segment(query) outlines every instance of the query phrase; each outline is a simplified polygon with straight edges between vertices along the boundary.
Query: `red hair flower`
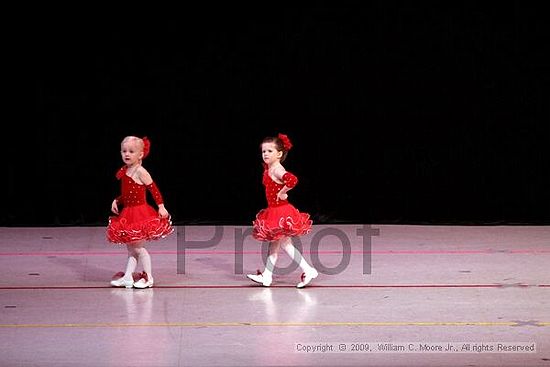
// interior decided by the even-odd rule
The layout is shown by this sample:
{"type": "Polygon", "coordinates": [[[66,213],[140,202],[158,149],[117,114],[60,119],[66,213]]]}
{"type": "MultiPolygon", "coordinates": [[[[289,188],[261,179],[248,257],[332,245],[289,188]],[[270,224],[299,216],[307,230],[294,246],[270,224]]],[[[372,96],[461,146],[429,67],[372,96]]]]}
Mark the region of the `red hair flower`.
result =
{"type": "Polygon", "coordinates": [[[142,138],[144,144],[143,151],[143,158],[145,158],[149,155],[151,143],[147,136],[146,138],[146,136],[142,138]]]}
{"type": "Polygon", "coordinates": [[[289,151],[292,147],[293,146],[290,140],[287,135],[279,133],[278,136],[279,139],[283,142],[283,146],[286,151],[289,151]]]}

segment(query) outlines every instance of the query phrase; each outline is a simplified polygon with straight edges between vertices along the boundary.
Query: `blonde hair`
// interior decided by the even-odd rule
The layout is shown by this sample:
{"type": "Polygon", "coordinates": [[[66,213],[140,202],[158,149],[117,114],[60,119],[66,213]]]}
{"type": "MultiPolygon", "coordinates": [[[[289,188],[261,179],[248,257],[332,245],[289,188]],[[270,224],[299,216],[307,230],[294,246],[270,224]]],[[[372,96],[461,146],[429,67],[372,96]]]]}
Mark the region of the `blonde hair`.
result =
{"type": "Polygon", "coordinates": [[[136,144],[141,151],[145,150],[144,149],[144,143],[143,139],[140,138],[135,136],[127,136],[122,140],[121,145],[122,145],[126,143],[130,143],[131,142],[136,144]]]}

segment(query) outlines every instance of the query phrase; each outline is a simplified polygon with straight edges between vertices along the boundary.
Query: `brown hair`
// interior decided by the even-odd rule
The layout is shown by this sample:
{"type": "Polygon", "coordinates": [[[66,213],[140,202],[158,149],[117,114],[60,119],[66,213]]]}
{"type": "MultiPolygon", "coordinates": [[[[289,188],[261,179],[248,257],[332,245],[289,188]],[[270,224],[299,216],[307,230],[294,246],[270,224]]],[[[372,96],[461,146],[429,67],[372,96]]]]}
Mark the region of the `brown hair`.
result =
{"type": "MultiPolygon", "coordinates": [[[[282,151],[283,153],[281,158],[280,161],[283,162],[286,158],[288,154],[288,150],[285,147],[282,140],[278,137],[274,137],[270,136],[264,138],[261,144],[268,143],[273,143],[278,151],[282,151]]],[[[260,144],[260,148],[261,150],[261,146],[260,144]]]]}

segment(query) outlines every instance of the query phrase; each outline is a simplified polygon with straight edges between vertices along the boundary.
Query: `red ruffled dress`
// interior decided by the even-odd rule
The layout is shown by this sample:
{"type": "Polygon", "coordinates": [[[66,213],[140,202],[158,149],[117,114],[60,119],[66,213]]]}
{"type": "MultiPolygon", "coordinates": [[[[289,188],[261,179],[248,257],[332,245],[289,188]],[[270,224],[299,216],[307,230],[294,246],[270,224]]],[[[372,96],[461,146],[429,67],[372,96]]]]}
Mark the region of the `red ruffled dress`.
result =
{"type": "Polygon", "coordinates": [[[267,167],[264,165],[264,171],[262,181],[265,187],[265,191],[268,207],[260,211],[253,222],[253,237],[258,240],[263,241],[275,241],[285,237],[299,236],[309,233],[312,227],[312,221],[309,214],[300,212],[286,200],[277,200],[277,194],[285,185],[291,188],[295,186],[298,181],[297,177],[287,171],[283,177],[284,184],[280,184],[274,181],[269,175],[267,167]]]}
{"type": "Polygon", "coordinates": [[[126,175],[127,167],[120,168],[116,175],[117,179],[121,180],[121,194],[117,199],[118,204],[124,206],[118,216],[110,216],[107,231],[107,240],[116,244],[130,244],[142,241],[157,240],[165,237],[174,231],[170,218],[161,218],[156,210],[146,202],[146,189],[151,193],[157,205],[163,204],[162,196],[154,182],[149,185],[143,185],[136,182],[130,177],[126,175]]]}

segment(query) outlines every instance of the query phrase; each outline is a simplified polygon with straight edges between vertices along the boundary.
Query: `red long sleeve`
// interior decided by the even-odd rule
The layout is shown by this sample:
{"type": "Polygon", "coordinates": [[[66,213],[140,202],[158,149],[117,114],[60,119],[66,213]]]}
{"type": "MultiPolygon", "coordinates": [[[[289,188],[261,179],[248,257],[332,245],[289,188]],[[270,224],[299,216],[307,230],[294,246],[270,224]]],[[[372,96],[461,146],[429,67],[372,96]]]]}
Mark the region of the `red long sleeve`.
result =
{"type": "Polygon", "coordinates": [[[154,200],[157,205],[158,206],[164,203],[163,198],[155,182],[152,182],[152,183],[146,186],[146,187],[151,194],[154,200]]]}
{"type": "Polygon", "coordinates": [[[296,186],[298,182],[298,178],[296,176],[289,172],[287,172],[282,176],[283,181],[288,188],[292,188],[296,186]]]}

